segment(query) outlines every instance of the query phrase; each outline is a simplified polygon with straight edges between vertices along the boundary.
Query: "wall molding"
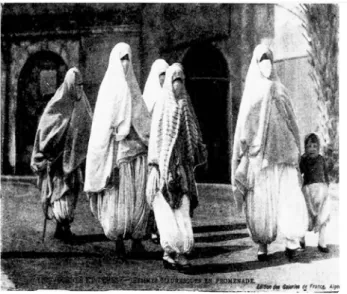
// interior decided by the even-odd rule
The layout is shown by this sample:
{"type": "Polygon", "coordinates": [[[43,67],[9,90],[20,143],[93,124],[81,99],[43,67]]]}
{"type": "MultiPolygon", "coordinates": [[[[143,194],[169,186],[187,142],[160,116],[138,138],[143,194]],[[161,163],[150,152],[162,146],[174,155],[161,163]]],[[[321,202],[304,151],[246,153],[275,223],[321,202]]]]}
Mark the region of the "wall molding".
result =
{"type": "Polygon", "coordinates": [[[128,33],[137,35],[141,33],[141,27],[138,25],[117,25],[113,26],[106,26],[92,27],[88,27],[72,30],[51,30],[43,31],[29,32],[11,33],[1,34],[1,37],[6,39],[21,38],[46,37],[55,37],[72,36],[76,36],[93,34],[98,35],[96,34],[119,33],[128,33]]]}

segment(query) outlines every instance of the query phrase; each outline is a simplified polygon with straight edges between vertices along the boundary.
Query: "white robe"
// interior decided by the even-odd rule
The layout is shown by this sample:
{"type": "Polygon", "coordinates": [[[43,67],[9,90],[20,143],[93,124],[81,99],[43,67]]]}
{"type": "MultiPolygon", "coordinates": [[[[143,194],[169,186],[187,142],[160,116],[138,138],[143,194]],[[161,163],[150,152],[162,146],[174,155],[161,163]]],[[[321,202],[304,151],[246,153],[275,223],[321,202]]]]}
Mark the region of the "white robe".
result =
{"type": "Polygon", "coordinates": [[[120,237],[138,239],[144,237],[149,209],[145,197],[145,186],[147,178],[147,148],[150,130],[150,117],[146,106],[144,102],[133,70],[131,50],[129,45],[124,43],[118,43],[113,49],[110,55],[109,65],[99,90],[88,148],[86,167],[86,178],[84,188],[89,197],[91,210],[100,222],[105,234],[109,239],[116,240],[120,237]],[[129,65],[126,75],[121,61],[127,54],[129,58],[129,65]]]}

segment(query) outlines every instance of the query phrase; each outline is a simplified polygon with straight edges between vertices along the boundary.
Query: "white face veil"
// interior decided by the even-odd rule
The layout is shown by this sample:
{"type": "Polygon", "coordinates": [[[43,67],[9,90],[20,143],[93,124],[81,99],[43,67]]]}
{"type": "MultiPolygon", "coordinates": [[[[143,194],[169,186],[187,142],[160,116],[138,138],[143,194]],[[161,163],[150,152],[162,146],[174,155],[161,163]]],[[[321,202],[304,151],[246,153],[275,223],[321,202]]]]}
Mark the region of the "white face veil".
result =
{"type": "Polygon", "coordinates": [[[243,95],[242,94],[242,99],[240,104],[240,108],[238,116],[238,125],[241,120],[245,118],[245,114],[252,104],[256,103],[260,96],[261,98],[264,91],[267,91],[269,86],[271,85],[271,81],[276,81],[277,77],[273,63],[273,54],[271,50],[266,46],[262,44],[258,44],[255,48],[251,62],[246,76],[243,95]],[[269,78],[264,77],[260,69],[259,64],[261,59],[264,54],[266,54],[272,64],[272,70],[271,74],[269,78]]]}
{"type": "Polygon", "coordinates": [[[91,133],[89,142],[86,169],[85,191],[96,192],[101,190],[105,187],[107,180],[111,173],[114,163],[115,150],[117,142],[126,138],[130,131],[131,124],[133,125],[140,138],[148,141],[150,124],[148,112],[142,98],[141,92],[134,73],[132,62],[132,54],[130,46],[125,43],[118,43],[111,52],[108,67],[100,87],[95,108],[91,133]],[[121,61],[127,54],[129,58],[129,66],[126,76],[121,61]]]}
{"type": "Polygon", "coordinates": [[[162,87],[160,84],[159,75],[164,74],[169,66],[165,60],[161,59],[157,59],[152,65],[144,90],[143,94],[143,98],[145,102],[149,112],[152,114],[156,101],[161,98],[160,97],[162,94],[162,87]]]}

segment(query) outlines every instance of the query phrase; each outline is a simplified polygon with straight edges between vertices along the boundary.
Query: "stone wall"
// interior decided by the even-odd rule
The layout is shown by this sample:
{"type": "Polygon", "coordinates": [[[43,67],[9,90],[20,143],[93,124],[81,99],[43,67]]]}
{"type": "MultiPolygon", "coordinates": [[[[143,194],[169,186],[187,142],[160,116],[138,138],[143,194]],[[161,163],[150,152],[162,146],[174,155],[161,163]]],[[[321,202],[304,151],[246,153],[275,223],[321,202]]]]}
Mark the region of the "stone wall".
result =
{"type": "Polygon", "coordinates": [[[40,28],[40,21],[49,22],[49,16],[63,19],[69,22],[59,21],[57,29],[48,24],[47,30],[30,31],[29,25],[16,26],[16,30],[11,30],[10,26],[6,26],[4,38],[10,58],[5,61],[6,75],[2,72],[2,79],[8,86],[1,103],[5,105],[8,114],[7,118],[2,117],[8,130],[6,161],[15,167],[16,157],[16,128],[15,124],[18,78],[23,67],[29,56],[41,50],[47,50],[60,55],[68,67],[76,66],[80,68],[84,78],[86,94],[94,108],[98,90],[108,64],[109,55],[114,45],[121,41],[129,43],[133,51],[133,64],[141,89],[143,89],[152,64],[157,58],[164,58],[170,63],[182,61],[191,47],[201,44],[210,44],[221,52],[228,66],[230,84],[227,104],[228,110],[228,137],[230,158],[232,147],[234,130],[243,89],[243,84],[255,45],[273,38],[273,6],[261,4],[174,4],[156,3],[152,4],[120,5],[116,4],[104,5],[93,4],[89,5],[75,4],[68,6],[55,6],[57,13],[50,12],[47,5],[38,10],[31,4],[26,5],[26,10],[14,9],[12,15],[4,15],[8,19],[20,19],[36,28],[40,28]],[[83,16],[80,23],[75,20],[83,16]],[[73,9],[74,13],[69,13],[73,9]]]}
{"type": "Polygon", "coordinates": [[[5,50],[9,50],[9,57],[7,61],[8,62],[4,67],[8,69],[2,79],[8,79],[5,83],[8,87],[2,97],[2,101],[6,101],[3,108],[6,114],[6,120],[4,126],[8,129],[3,131],[6,133],[6,140],[4,140],[4,150],[7,150],[6,159],[3,160],[8,163],[12,172],[15,172],[17,158],[16,137],[17,132],[16,127],[18,88],[19,77],[23,68],[29,57],[38,52],[43,51],[51,51],[62,57],[65,63],[70,67],[79,65],[79,42],[75,40],[65,40],[59,39],[53,40],[45,39],[40,41],[19,40],[10,44],[5,50]]]}
{"type": "Polygon", "coordinates": [[[124,42],[129,44],[132,50],[134,72],[140,84],[141,80],[141,73],[142,65],[140,57],[141,52],[140,41],[140,29],[136,26],[115,29],[114,32],[108,33],[96,34],[89,36],[83,36],[81,39],[81,56],[82,54],[81,71],[83,72],[85,85],[84,89],[90,101],[92,108],[94,108],[99,88],[107,68],[111,51],[116,44],[120,42],[124,42]]]}
{"type": "Polygon", "coordinates": [[[276,66],[281,82],[288,88],[293,105],[294,110],[296,115],[300,132],[301,146],[302,152],[304,149],[304,137],[309,133],[318,131],[318,126],[319,118],[317,105],[314,100],[316,94],[311,80],[309,76],[310,66],[306,57],[302,58],[276,61],[276,66]]]}
{"type": "Polygon", "coordinates": [[[256,4],[183,4],[177,5],[151,4],[144,7],[143,28],[144,68],[144,77],[148,76],[152,63],[159,58],[164,58],[169,64],[182,61],[191,47],[201,44],[210,44],[219,50],[227,62],[230,77],[230,89],[227,102],[228,112],[228,126],[229,156],[231,160],[234,131],[243,90],[243,85],[252,56],[254,47],[259,43],[269,43],[274,37],[274,9],[272,5],[256,4]]]}
{"type": "Polygon", "coordinates": [[[300,15],[294,15],[291,11],[297,13],[296,4],[279,5],[275,6],[275,20],[274,25],[275,35],[273,43],[275,62],[279,77],[281,81],[289,90],[298,122],[300,133],[302,150],[304,150],[304,139],[305,135],[311,132],[316,132],[318,128],[319,113],[317,103],[317,99],[313,82],[309,75],[311,68],[308,62],[307,57],[308,44],[306,40],[303,36],[304,30],[301,24],[300,15]]]}
{"type": "MultiPolygon", "coordinates": [[[[164,58],[170,63],[182,60],[186,52],[192,45],[206,42],[216,44],[222,51],[228,63],[230,71],[231,79],[234,80],[233,89],[236,97],[240,97],[243,88],[243,84],[253,52],[254,47],[259,43],[271,41],[274,37],[274,29],[273,25],[274,17],[274,9],[272,5],[258,4],[183,4],[175,5],[155,4],[145,5],[143,12],[143,31],[142,31],[144,54],[144,76],[148,76],[151,65],[157,58],[164,58]]],[[[236,104],[240,104],[238,100],[236,104]]]]}
{"type": "Polygon", "coordinates": [[[3,160],[4,148],[5,128],[5,116],[6,114],[4,110],[5,108],[6,85],[6,76],[7,70],[5,66],[4,58],[4,54],[2,51],[1,56],[1,112],[1,130],[0,128],[1,136],[1,159],[0,174],[2,174],[3,160]]]}
{"type": "Polygon", "coordinates": [[[139,30],[138,26],[124,26],[110,30],[97,29],[87,34],[72,34],[68,36],[64,35],[63,36],[55,35],[42,38],[31,38],[27,35],[14,39],[9,39],[2,46],[2,52],[8,52],[8,59],[4,62],[2,59],[2,68],[7,70],[1,73],[1,84],[9,87],[2,87],[1,99],[2,107],[2,144],[4,152],[1,157],[5,173],[16,173],[16,164],[19,159],[17,151],[17,140],[16,136],[18,84],[20,75],[28,59],[35,54],[44,51],[52,52],[60,56],[68,68],[75,66],[80,69],[84,77],[86,94],[92,105],[94,107],[97,96],[97,92],[107,67],[109,55],[114,45],[121,41],[129,43],[133,50],[134,68],[136,76],[139,77],[141,70],[139,39],[139,30]]]}

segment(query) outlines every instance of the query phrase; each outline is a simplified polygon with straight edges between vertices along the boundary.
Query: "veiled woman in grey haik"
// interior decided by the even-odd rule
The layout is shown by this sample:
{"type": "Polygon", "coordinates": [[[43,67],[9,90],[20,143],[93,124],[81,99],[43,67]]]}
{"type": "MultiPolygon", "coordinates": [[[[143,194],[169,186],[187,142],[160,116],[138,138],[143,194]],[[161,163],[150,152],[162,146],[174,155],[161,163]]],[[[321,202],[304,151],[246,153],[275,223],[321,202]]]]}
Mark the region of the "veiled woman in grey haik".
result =
{"type": "Polygon", "coordinates": [[[74,67],[68,71],[63,82],[47,105],[41,117],[36,134],[34,146],[31,161],[31,167],[35,173],[39,174],[39,180],[38,185],[41,190],[41,197],[44,207],[45,217],[50,218],[54,217],[57,223],[55,238],[61,239],[65,241],[70,241],[72,236],[70,225],[73,220],[75,207],[79,193],[83,191],[83,178],[81,169],[86,157],[89,137],[92,119],[92,112],[87,98],[83,90],[83,83],[81,74],[78,69],[74,67]]]}

